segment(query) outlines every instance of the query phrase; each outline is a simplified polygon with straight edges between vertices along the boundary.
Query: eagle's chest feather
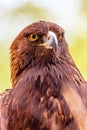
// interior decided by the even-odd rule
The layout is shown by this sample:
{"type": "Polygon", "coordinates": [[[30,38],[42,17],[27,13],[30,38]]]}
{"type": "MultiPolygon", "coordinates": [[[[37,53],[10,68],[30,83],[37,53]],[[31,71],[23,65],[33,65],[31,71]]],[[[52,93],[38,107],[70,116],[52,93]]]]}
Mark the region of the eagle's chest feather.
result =
{"type": "Polygon", "coordinates": [[[61,125],[63,123],[65,125],[71,122],[72,118],[70,114],[69,108],[68,107],[61,93],[61,88],[63,84],[63,76],[60,72],[58,73],[56,72],[56,68],[54,67],[49,70],[48,68],[44,68],[37,70],[36,68],[35,70],[31,69],[28,74],[28,72],[27,72],[25,77],[28,77],[26,78],[25,79],[26,84],[25,88],[26,92],[27,92],[25,96],[26,97],[25,101],[21,101],[24,102],[26,102],[26,104],[30,106],[25,107],[27,108],[31,108],[31,113],[32,117],[34,114],[34,118],[41,121],[41,122],[45,122],[46,126],[49,127],[51,125],[55,125],[55,127],[58,127],[60,122],[61,125]],[[29,103],[27,103],[26,101],[27,99],[29,103]],[[31,86],[30,84],[31,82],[31,86]]]}

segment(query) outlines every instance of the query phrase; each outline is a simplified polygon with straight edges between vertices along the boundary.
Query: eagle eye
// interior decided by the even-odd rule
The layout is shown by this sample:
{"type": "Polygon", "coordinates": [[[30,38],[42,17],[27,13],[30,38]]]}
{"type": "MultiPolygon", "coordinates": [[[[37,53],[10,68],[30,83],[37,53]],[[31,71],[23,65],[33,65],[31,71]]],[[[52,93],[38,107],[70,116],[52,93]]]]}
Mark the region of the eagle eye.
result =
{"type": "Polygon", "coordinates": [[[39,39],[39,35],[35,34],[30,34],[29,37],[30,42],[31,41],[35,41],[39,39]]]}
{"type": "Polygon", "coordinates": [[[60,42],[63,38],[63,34],[59,34],[58,38],[60,42]]]}

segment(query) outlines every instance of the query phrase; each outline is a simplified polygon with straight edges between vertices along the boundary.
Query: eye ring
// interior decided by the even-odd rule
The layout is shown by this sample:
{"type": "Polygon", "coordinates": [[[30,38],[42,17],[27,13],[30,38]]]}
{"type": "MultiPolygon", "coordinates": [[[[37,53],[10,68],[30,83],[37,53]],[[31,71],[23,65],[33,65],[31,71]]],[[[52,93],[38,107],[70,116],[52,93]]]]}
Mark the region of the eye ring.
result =
{"type": "Polygon", "coordinates": [[[30,42],[31,41],[35,41],[39,39],[39,35],[35,34],[30,34],[29,37],[30,42]]]}

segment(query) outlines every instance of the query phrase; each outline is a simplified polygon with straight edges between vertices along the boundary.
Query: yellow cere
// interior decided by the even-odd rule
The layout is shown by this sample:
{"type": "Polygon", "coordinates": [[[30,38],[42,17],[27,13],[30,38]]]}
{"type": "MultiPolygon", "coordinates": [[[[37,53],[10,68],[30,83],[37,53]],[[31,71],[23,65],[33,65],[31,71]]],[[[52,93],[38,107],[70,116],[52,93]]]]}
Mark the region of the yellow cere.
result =
{"type": "Polygon", "coordinates": [[[35,41],[39,39],[39,35],[35,34],[30,34],[29,37],[30,42],[31,41],[35,41]]]}
{"type": "Polygon", "coordinates": [[[42,43],[44,44],[39,44],[38,46],[44,47],[48,49],[52,49],[53,48],[46,43],[42,43]]]}

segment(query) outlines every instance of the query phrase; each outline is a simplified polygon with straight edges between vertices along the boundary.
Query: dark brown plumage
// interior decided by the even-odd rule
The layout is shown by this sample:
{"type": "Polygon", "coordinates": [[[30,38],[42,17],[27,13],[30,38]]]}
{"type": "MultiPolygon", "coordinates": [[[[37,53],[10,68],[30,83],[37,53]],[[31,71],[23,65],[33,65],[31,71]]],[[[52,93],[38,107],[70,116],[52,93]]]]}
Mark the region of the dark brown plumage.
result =
{"type": "MultiPolygon", "coordinates": [[[[41,21],[32,24],[25,28],[16,38],[13,42],[10,49],[11,57],[11,74],[12,84],[13,88],[1,95],[0,102],[0,109],[1,113],[0,117],[1,125],[1,130],[71,130],[80,130],[84,123],[80,127],[80,121],[77,121],[77,115],[79,119],[79,117],[77,110],[73,108],[75,99],[77,100],[77,107],[79,110],[79,104],[81,104],[85,111],[84,112],[86,115],[87,99],[87,84],[83,78],[79,71],[75,65],[70,55],[68,50],[68,46],[64,37],[64,30],[59,26],[53,23],[41,21]],[[77,96],[74,100],[73,98],[74,92],[77,96]],[[67,93],[68,91],[72,94],[71,97],[67,93]],[[71,88],[70,90],[67,88],[71,88]]],[[[81,108],[81,112],[82,116],[80,116],[84,120],[82,109],[81,108]]]]}

